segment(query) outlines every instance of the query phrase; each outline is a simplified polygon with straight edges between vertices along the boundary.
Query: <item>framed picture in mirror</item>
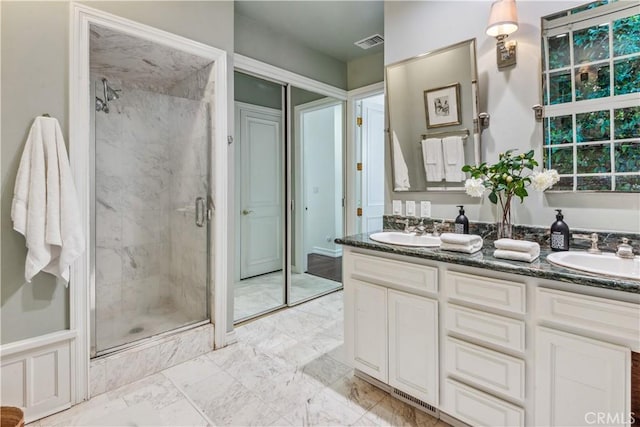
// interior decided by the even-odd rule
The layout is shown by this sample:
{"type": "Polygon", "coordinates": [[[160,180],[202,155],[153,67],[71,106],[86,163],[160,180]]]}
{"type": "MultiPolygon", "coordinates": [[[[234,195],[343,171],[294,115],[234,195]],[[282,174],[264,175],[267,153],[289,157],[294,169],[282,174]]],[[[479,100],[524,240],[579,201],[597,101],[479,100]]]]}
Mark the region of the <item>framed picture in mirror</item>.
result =
{"type": "Polygon", "coordinates": [[[427,129],[436,128],[461,124],[460,109],[460,83],[455,83],[450,85],[432,89],[428,89],[424,91],[424,98],[426,115],[427,129]]]}

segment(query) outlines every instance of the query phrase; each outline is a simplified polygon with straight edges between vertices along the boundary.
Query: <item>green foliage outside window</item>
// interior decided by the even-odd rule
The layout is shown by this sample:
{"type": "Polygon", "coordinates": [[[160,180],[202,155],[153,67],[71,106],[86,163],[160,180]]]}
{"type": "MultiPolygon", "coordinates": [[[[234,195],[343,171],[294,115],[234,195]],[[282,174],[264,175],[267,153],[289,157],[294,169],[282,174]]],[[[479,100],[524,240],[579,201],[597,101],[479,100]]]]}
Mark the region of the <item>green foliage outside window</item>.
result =
{"type": "Polygon", "coordinates": [[[640,92],[640,66],[640,56],[618,60],[614,61],[614,95],[619,95],[637,92],[640,92]]]}
{"type": "Polygon", "coordinates": [[[613,26],[613,42],[614,56],[621,56],[640,52],[640,14],[632,16],[614,21],[613,26]]]}
{"type": "Polygon", "coordinates": [[[577,64],[596,61],[609,58],[609,25],[599,25],[590,28],[574,31],[573,35],[574,51],[574,63],[577,64]]]}
{"type": "Polygon", "coordinates": [[[614,110],[615,139],[640,138],[640,107],[631,107],[627,108],[619,109],[614,110]]]}
{"type": "Polygon", "coordinates": [[[610,119],[608,110],[577,114],[576,115],[576,138],[578,143],[607,140],[610,138],[610,119]]]}

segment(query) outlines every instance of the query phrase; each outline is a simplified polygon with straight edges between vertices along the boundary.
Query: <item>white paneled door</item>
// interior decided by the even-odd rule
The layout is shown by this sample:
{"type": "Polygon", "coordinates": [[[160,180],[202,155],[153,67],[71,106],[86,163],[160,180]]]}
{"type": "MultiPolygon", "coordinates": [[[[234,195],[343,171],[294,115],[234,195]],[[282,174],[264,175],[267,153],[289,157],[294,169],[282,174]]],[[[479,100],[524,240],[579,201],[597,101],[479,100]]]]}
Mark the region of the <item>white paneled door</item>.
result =
{"type": "Polygon", "coordinates": [[[240,209],[241,257],[240,274],[242,279],[279,270],[283,268],[283,203],[284,199],[283,170],[283,143],[282,118],[279,111],[267,109],[240,109],[239,113],[240,125],[239,141],[241,156],[241,184],[240,209]]]}

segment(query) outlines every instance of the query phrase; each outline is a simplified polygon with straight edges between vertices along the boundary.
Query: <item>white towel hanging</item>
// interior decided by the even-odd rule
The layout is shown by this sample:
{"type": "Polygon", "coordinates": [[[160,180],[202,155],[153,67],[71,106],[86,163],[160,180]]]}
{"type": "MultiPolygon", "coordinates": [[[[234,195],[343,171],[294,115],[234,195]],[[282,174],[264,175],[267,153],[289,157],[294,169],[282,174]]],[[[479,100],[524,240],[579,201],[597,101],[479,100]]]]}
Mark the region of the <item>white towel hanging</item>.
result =
{"type": "Polygon", "coordinates": [[[77,199],[64,141],[58,121],[54,118],[40,116],[35,119],[28,136],[20,163],[15,184],[11,215],[15,230],[24,235],[28,251],[25,263],[25,278],[28,283],[41,270],[59,277],[68,285],[70,264],[84,251],[84,240],[77,199]]]}
{"type": "Polygon", "coordinates": [[[408,172],[408,168],[405,161],[398,138],[395,131],[392,131],[393,147],[394,185],[394,191],[406,191],[410,189],[410,184],[408,172]]]}
{"type": "Polygon", "coordinates": [[[441,139],[437,138],[429,138],[421,140],[421,142],[426,179],[429,182],[438,182],[444,180],[444,171],[442,147],[441,139]]]}
{"type": "Polygon", "coordinates": [[[443,137],[442,143],[445,160],[444,165],[445,180],[448,182],[460,182],[465,179],[465,175],[461,170],[465,163],[464,154],[464,149],[462,137],[458,136],[443,137]]]}

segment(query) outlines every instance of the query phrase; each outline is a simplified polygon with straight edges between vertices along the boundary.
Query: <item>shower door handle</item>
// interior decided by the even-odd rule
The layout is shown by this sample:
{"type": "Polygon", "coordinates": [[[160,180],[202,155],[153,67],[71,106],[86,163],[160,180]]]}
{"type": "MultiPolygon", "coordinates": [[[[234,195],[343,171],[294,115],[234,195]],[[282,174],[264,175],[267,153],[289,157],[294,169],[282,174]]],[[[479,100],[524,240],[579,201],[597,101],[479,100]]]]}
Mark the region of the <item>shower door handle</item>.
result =
{"type": "Polygon", "coordinates": [[[205,218],[205,202],[203,198],[198,196],[195,200],[195,225],[199,227],[203,227],[204,226],[205,218]]]}

